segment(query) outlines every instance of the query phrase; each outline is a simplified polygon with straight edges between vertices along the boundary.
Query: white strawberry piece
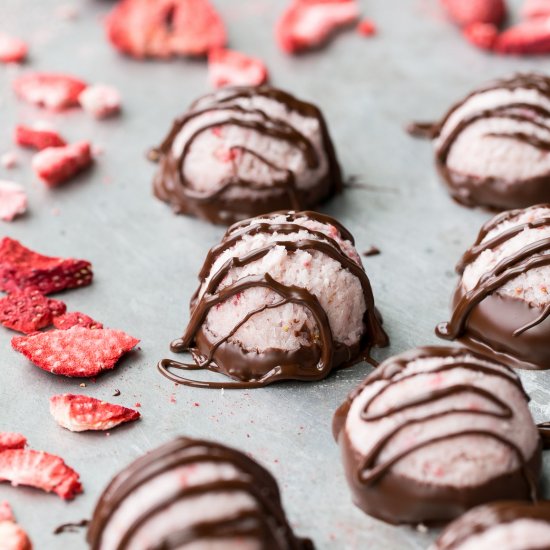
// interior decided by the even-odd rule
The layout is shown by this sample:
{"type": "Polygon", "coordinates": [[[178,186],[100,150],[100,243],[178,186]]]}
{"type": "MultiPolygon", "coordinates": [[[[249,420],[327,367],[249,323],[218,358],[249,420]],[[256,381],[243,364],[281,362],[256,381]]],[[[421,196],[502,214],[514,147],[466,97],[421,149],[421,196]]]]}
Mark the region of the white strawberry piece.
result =
{"type": "Polygon", "coordinates": [[[0,180],[0,219],[7,221],[12,221],[17,216],[26,212],[27,206],[27,197],[23,187],[17,183],[9,181],[0,180]]]}
{"type": "Polygon", "coordinates": [[[98,118],[105,118],[119,113],[121,106],[121,96],[117,89],[111,86],[102,84],[97,84],[88,87],[78,95],[78,100],[83,109],[98,118]]]}

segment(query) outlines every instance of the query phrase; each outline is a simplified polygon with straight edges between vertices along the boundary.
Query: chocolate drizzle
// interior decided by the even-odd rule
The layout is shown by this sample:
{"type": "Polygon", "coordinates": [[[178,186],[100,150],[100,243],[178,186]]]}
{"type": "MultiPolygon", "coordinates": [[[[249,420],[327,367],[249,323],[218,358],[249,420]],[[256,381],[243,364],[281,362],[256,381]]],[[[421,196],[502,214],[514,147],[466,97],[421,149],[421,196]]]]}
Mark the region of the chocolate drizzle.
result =
{"type": "Polygon", "coordinates": [[[371,286],[365,271],[345,254],[336,240],[321,232],[309,229],[294,222],[303,217],[334,227],[343,238],[354,244],[350,233],[330,217],[311,212],[285,212],[266,215],[267,222],[253,224],[248,221],[236,224],[229,229],[220,244],[211,249],[199,276],[201,283],[191,301],[191,318],[183,337],[173,342],[170,349],[176,353],[189,351],[195,359],[195,364],[180,363],[169,359],[162,360],[158,366],[160,372],[172,381],[195,387],[224,388],[245,388],[260,387],[279,380],[289,379],[302,380],[319,380],[326,377],[332,369],[347,365],[367,357],[371,346],[386,346],[388,341],[375,307],[371,286]],[[264,257],[276,247],[284,247],[290,254],[299,250],[317,251],[336,261],[360,280],[366,305],[364,334],[357,346],[345,346],[334,341],[327,316],[317,297],[306,289],[295,286],[286,286],[274,280],[268,273],[244,277],[220,290],[219,286],[233,268],[243,267],[264,257]],[[288,303],[300,304],[311,313],[318,331],[310,346],[291,352],[272,348],[263,352],[248,353],[229,340],[249,319],[265,310],[280,307],[288,303]],[[210,342],[202,327],[211,308],[252,287],[264,287],[274,292],[280,299],[250,312],[226,335],[215,342],[210,342]],[[295,241],[276,240],[241,257],[232,257],[205,283],[217,259],[245,237],[261,233],[287,235],[304,230],[313,237],[295,241]],[[193,380],[173,374],[169,369],[192,370],[205,369],[228,375],[238,382],[214,382],[193,380]],[[285,218],[284,223],[275,223],[271,221],[282,214],[285,218]]]}
{"type": "MultiPolygon", "coordinates": [[[[550,530],[550,501],[541,501],[534,505],[518,501],[504,501],[477,507],[469,512],[447,527],[433,545],[435,550],[453,550],[458,549],[468,542],[470,538],[480,536],[494,528],[520,520],[531,520],[547,522],[550,530]]],[[[525,550],[532,548],[525,546],[525,550]]],[[[542,547],[536,544],[536,548],[542,547]]]]}
{"type": "MultiPolygon", "coordinates": [[[[439,337],[450,340],[461,339],[468,345],[475,346],[469,333],[472,326],[471,320],[477,307],[483,303],[486,308],[488,299],[508,282],[533,269],[550,265],[550,238],[546,237],[525,246],[515,253],[503,259],[491,270],[483,274],[473,289],[467,291],[460,282],[455,294],[453,314],[450,321],[439,325],[436,329],[436,333],[439,337]]],[[[550,368],[546,354],[540,356],[534,348],[531,357],[523,356],[523,352],[516,349],[515,342],[543,324],[550,315],[550,304],[540,306],[524,303],[530,309],[527,322],[521,322],[511,330],[511,337],[506,337],[507,343],[499,342],[496,347],[489,338],[482,336],[488,332],[483,325],[475,329],[475,338],[485,350],[493,348],[499,352],[505,352],[508,357],[506,363],[519,368],[550,368]],[[514,363],[513,356],[518,355],[518,361],[514,363]]],[[[500,246],[526,230],[534,230],[550,226],[550,217],[543,216],[531,222],[514,225],[491,239],[485,240],[488,234],[502,223],[511,221],[526,211],[542,208],[550,208],[550,204],[534,206],[526,210],[515,210],[503,213],[484,225],[475,244],[464,255],[457,267],[458,274],[463,274],[467,266],[473,262],[484,252],[500,246]]],[[[500,301],[523,302],[520,298],[500,296],[500,301]]],[[[520,317],[511,315],[504,321],[509,324],[520,317]]]]}
{"type": "Polygon", "coordinates": [[[333,195],[342,191],[342,176],[334,148],[321,112],[313,105],[299,100],[283,91],[266,86],[228,88],[202,97],[192,105],[190,111],[175,122],[172,129],[160,147],[152,150],[149,155],[150,160],[160,161],[160,169],[154,181],[154,192],[158,198],[171,204],[176,212],[195,215],[216,223],[226,224],[275,210],[292,208],[297,209],[312,207],[333,195]],[[250,157],[263,164],[276,175],[267,184],[243,179],[238,174],[237,166],[234,161],[234,175],[224,180],[214,192],[206,193],[195,190],[191,181],[187,181],[184,175],[185,162],[195,141],[206,131],[231,126],[253,131],[263,136],[286,143],[301,153],[309,170],[317,170],[321,164],[321,159],[314,143],[291,124],[273,116],[264,110],[239,106],[239,100],[261,97],[283,104],[286,110],[317,120],[328,165],[327,170],[311,188],[303,189],[298,186],[294,172],[286,167],[285,162],[275,163],[256,151],[243,146],[233,147],[228,143],[230,152],[236,152],[245,157],[250,157]],[[175,158],[172,153],[173,143],[183,129],[202,115],[216,112],[227,113],[226,117],[215,123],[203,125],[188,138],[179,157],[175,158]],[[229,198],[226,193],[233,188],[241,188],[253,192],[249,197],[229,198]]]}
{"type": "MultiPolygon", "coordinates": [[[[451,194],[456,201],[467,206],[484,206],[495,209],[505,209],[529,206],[550,200],[550,173],[519,181],[508,181],[490,177],[482,179],[474,174],[460,174],[448,168],[447,163],[448,156],[454,144],[463,131],[480,120],[492,118],[505,119],[528,123],[548,131],[550,127],[546,124],[550,119],[550,111],[534,103],[518,102],[511,102],[507,104],[477,111],[460,120],[450,133],[438,144],[436,154],[436,165],[441,176],[447,185],[451,194]],[[540,119],[546,122],[541,124],[540,119]]],[[[432,139],[439,138],[446,124],[454,113],[471,99],[478,95],[495,90],[505,90],[512,91],[520,89],[532,90],[550,100],[550,78],[537,74],[520,74],[510,79],[497,81],[470,94],[462,101],[453,106],[440,123],[432,124],[411,124],[408,129],[412,135],[432,139]]],[[[483,137],[495,137],[509,139],[524,143],[544,152],[550,151],[550,142],[520,131],[505,133],[488,133],[483,137]]]]}
{"type": "Polygon", "coordinates": [[[348,479],[355,495],[355,502],[368,513],[391,522],[412,521],[429,521],[452,518],[457,515],[455,509],[468,503],[466,508],[492,498],[491,492],[502,491],[502,487],[492,488],[492,481],[487,482],[485,492],[476,487],[462,490],[440,486],[422,486],[415,489],[413,480],[399,476],[391,470],[395,464],[422,448],[441,442],[465,436],[475,436],[492,439],[509,448],[516,457],[520,467],[513,475],[514,479],[507,497],[537,499],[537,478],[540,465],[532,465],[540,461],[540,449],[536,450],[535,457],[525,457],[520,448],[503,434],[494,431],[469,428],[447,434],[435,436],[412,446],[380,462],[380,458],[387,445],[404,430],[413,425],[421,425],[435,419],[456,414],[490,416],[508,421],[514,416],[514,412],[505,401],[498,396],[471,383],[455,384],[434,390],[429,387],[420,395],[393,405],[382,413],[371,413],[372,405],[393,387],[408,379],[460,369],[465,369],[483,375],[498,377],[515,386],[529,400],[518,377],[513,370],[503,365],[493,365],[484,357],[460,348],[422,347],[387,360],[350,394],[347,400],[337,411],[334,417],[333,428],[334,437],[342,446],[348,479]],[[398,422],[375,444],[365,456],[358,456],[345,432],[345,423],[353,402],[366,388],[385,382],[366,402],[361,412],[362,422],[369,423],[391,418],[402,412],[458,395],[477,395],[494,406],[486,410],[468,407],[457,407],[398,422]],[[406,373],[407,366],[415,360],[441,358],[441,364],[430,369],[406,373]],[[409,483],[409,490],[403,489],[403,500],[389,492],[388,487],[394,487],[409,483]],[[457,500],[454,504],[449,497],[440,495],[451,492],[457,500]],[[414,504],[406,500],[407,495],[415,500],[414,504]],[[455,359],[452,363],[442,363],[449,358],[455,359]],[[441,509],[437,509],[436,503],[442,505],[441,509]]]}
{"type": "Polygon", "coordinates": [[[129,548],[134,538],[148,523],[164,513],[170,513],[167,509],[175,503],[209,494],[234,494],[245,493],[256,503],[253,508],[234,513],[216,521],[198,521],[187,528],[166,533],[150,550],[168,550],[180,548],[184,545],[203,540],[215,540],[249,538],[257,540],[265,550],[313,550],[313,545],[310,540],[296,538],[286,519],[276,481],[267,470],[237,450],[207,441],[179,438],[138,459],[113,479],[100,498],[89,527],[87,539],[93,550],[100,550],[103,535],[112,517],[123,503],[145,484],[170,471],[181,467],[212,463],[232,465],[238,472],[238,476],[230,479],[222,477],[214,481],[192,484],[183,484],[179,490],[150,508],[127,526],[116,550],[129,548]]]}

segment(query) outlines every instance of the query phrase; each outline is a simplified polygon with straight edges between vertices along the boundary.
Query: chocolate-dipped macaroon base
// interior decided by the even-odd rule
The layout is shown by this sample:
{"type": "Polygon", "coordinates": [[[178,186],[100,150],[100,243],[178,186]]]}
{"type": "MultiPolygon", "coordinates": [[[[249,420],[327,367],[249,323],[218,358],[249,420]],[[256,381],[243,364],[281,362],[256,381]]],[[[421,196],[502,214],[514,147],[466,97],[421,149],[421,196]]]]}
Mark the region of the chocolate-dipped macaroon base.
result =
{"type": "MultiPolygon", "coordinates": [[[[501,261],[491,270],[485,273],[474,288],[468,291],[460,280],[452,299],[452,316],[450,322],[440,324],[436,329],[436,334],[445,339],[458,341],[465,345],[513,368],[540,370],[550,369],[550,305],[536,305],[521,298],[498,292],[505,284],[535,268],[550,266],[550,238],[544,238],[523,247],[517,252],[501,261]]],[[[525,230],[542,229],[550,225],[550,217],[538,217],[530,222],[513,225],[491,239],[487,239],[488,234],[500,225],[528,212],[543,208],[550,208],[548,204],[532,206],[524,210],[513,210],[502,213],[484,224],[475,243],[465,254],[457,266],[457,273],[463,276],[466,268],[484,253],[494,247],[502,246],[525,230]]]]}
{"type": "Polygon", "coordinates": [[[217,224],[226,225],[265,213],[281,210],[313,208],[333,195],[341,192],[343,187],[341,172],[334,147],[321,111],[312,104],[302,101],[283,91],[265,85],[258,87],[231,87],[205,96],[194,103],[188,113],[174,122],[173,128],[161,146],[151,151],[150,158],[159,162],[160,166],[154,181],[154,193],[157,198],[170,204],[175,213],[195,216],[217,224]],[[261,135],[285,142],[305,156],[309,170],[317,170],[321,163],[320,153],[328,165],[326,172],[318,177],[314,185],[300,186],[297,181],[298,175],[288,168],[284,158],[278,163],[268,159],[262,152],[237,146],[229,148],[248,155],[261,163],[274,174],[269,183],[245,179],[236,174],[221,182],[214,192],[201,192],[193,189],[192,182],[186,181],[183,173],[189,152],[194,142],[203,132],[229,125],[255,131],[261,135]],[[266,110],[242,108],[238,101],[260,97],[283,104],[286,110],[317,121],[321,137],[322,153],[317,150],[313,142],[288,122],[271,115],[266,110]],[[184,127],[206,113],[229,109],[233,115],[214,125],[207,125],[194,132],[186,144],[180,157],[175,157],[172,148],[175,140],[184,127]],[[250,121],[245,117],[252,113],[261,115],[261,121],[250,121]],[[241,197],[230,196],[230,192],[241,189],[245,192],[241,197]]]}
{"type": "Polygon", "coordinates": [[[191,319],[183,337],[173,342],[170,349],[174,352],[190,352],[196,363],[181,363],[167,358],[158,364],[160,372],[174,382],[196,387],[223,388],[249,388],[260,387],[282,380],[316,381],[325,378],[333,370],[350,366],[369,357],[372,346],[384,347],[389,340],[382,327],[382,320],[375,306],[370,282],[363,268],[348,257],[335,240],[322,233],[298,225],[293,222],[301,217],[334,227],[344,239],[354,244],[352,235],[333,218],[315,212],[278,212],[259,218],[270,220],[285,215],[285,223],[265,223],[251,224],[247,221],[236,224],[228,229],[220,244],[211,250],[200,273],[201,284],[191,301],[191,319]],[[220,290],[216,288],[232,268],[245,266],[265,256],[276,247],[284,247],[289,253],[302,250],[321,252],[339,263],[359,280],[366,305],[363,321],[365,328],[359,342],[349,345],[334,340],[327,315],[316,296],[304,288],[284,285],[273,279],[269,274],[248,276],[220,290]],[[316,337],[310,343],[292,351],[274,347],[262,350],[249,350],[231,339],[232,335],[254,315],[266,309],[282,306],[289,303],[300,305],[310,312],[316,324],[316,337]],[[218,305],[248,289],[257,287],[271,289],[278,297],[278,301],[250,312],[230,333],[215,341],[210,338],[203,327],[209,312],[218,305]],[[216,259],[241,239],[260,233],[274,233],[287,234],[305,229],[315,238],[292,241],[276,241],[241,258],[231,258],[208,284],[206,292],[199,298],[199,293],[216,259]],[[214,382],[189,379],[171,371],[177,369],[191,371],[205,369],[228,376],[236,382],[214,382]]]}
{"type": "MultiPolygon", "coordinates": [[[[401,403],[397,401],[387,413],[370,412],[371,405],[393,384],[409,378],[429,374],[442,374],[460,368],[504,379],[517,386],[528,401],[519,378],[512,370],[500,365],[493,365],[483,356],[461,348],[423,347],[403,353],[384,362],[354,391],[335,413],[333,421],[333,434],[340,447],[345,473],[355,504],[367,514],[392,524],[411,523],[439,524],[454,519],[472,507],[495,500],[511,499],[536,500],[538,495],[538,485],[542,464],[542,439],[529,457],[525,457],[519,447],[507,439],[506,434],[470,428],[441,436],[436,434],[430,439],[404,450],[391,458],[379,461],[387,445],[406,427],[440,418],[450,414],[486,415],[507,419],[515,414],[508,404],[473,384],[457,384],[440,387],[427,385],[426,392],[401,403]],[[429,483],[395,471],[394,466],[415,452],[436,443],[458,439],[465,436],[488,437],[503,444],[516,456],[520,466],[477,484],[458,486],[440,483],[429,483]],[[429,406],[454,395],[464,394],[464,409],[446,409],[422,416],[420,407],[415,420],[395,420],[386,436],[374,443],[366,457],[356,449],[346,429],[347,419],[354,401],[368,388],[383,381],[388,383],[370,397],[362,413],[363,422],[379,421],[387,417],[388,424],[393,416],[416,407],[429,406]],[[502,413],[478,410],[467,405],[468,397],[478,394],[501,409],[502,413]],[[443,362],[439,366],[402,375],[402,371],[413,361],[438,358],[443,362]],[[445,363],[446,358],[453,358],[456,362],[445,363]]],[[[545,431],[541,425],[539,435],[545,431]]]]}
{"type": "MultiPolygon", "coordinates": [[[[526,520],[547,523],[550,531],[550,501],[540,501],[534,504],[517,501],[501,501],[478,507],[470,511],[445,528],[438,538],[430,548],[430,550],[456,550],[485,534],[496,528],[504,526],[510,526],[517,521],[526,520]]],[[[525,550],[529,550],[532,546],[524,540],[525,550]]],[[[510,541],[512,549],[518,547],[514,544],[520,541],[510,541]]],[[[536,548],[543,549],[537,543],[536,548]]]]}
{"type": "MultiPolygon", "coordinates": [[[[267,470],[241,452],[217,443],[180,437],[166,444],[136,460],[114,478],[100,497],[89,525],[87,539],[92,550],[104,549],[103,537],[120,507],[131,498],[138,499],[136,504],[143,507],[143,499],[157,498],[159,494],[136,494],[143,485],[157,481],[164,475],[185,467],[190,468],[181,480],[181,486],[175,495],[167,494],[165,499],[145,504],[143,512],[117,535],[120,539],[117,545],[117,550],[123,550],[136,541],[136,535],[163,514],[168,515],[172,506],[190,499],[198,499],[209,496],[213,499],[211,505],[215,507],[217,499],[230,498],[239,495],[247,495],[256,506],[237,513],[232,510],[228,516],[220,519],[202,521],[198,518],[189,526],[177,529],[165,528],[169,523],[165,522],[162,536],[155,536],[155,545],[146,547],[150,550],[174,550],[188,544],[212,541],[229,541],[232,547],[243,539],[257,541],[259,547],[266,550],[313,550],[313,543],[308,539],[297,538],[288,523],[283,509],[277,482],[267,470]],[[219,473],[217,480],[193,481],[193,469],[202,465],[216,465],[227,468],[224,474],[219,473]]],[[[220,505],[227,509],[227,501],[220,500],[220,505]]]]}

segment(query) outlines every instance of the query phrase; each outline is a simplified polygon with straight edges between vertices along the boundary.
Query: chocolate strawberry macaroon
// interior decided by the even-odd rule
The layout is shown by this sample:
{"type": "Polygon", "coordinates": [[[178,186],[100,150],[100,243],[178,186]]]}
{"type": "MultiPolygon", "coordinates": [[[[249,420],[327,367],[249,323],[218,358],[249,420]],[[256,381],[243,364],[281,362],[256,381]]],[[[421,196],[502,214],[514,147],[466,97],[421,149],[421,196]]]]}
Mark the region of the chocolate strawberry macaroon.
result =
{"type": "Polygon", "coordinates": [[[512,369],[463,349],[440,347],[425,347],[412,350],[386,360],[356,388],[335,414],[333,428],[335,437],[341,448],[345,471],[355,504],[368,514],[391,523],[443,522],[453,519],[474,506],[501,499],[532,500],[537,499],[541,460],[541,439],[528,407],[528,398],[517,375],[512,369]]]}
{"type": "Polygon", "coordinates": [[[281,380],[317,381],[325,378],[332,370],[354,364],[368,357],[370,348],[387,346],[388,340],[375,306],[371,286],[349,232],[334,219],[317,213],[288,211],[261,216],[238,223],[229,228],[220,244],[211,249],[199,274],[200,284],[191,301],[191,318],[183,337],[172,343],[173,352],[190,352],[196,362],[186,364],[167,359],[160,362],[159,370],[174,382],[201,387],[257,387],[281,380]],[[206,369],[232,377],[237,382],[204,382],[179,376],[173,369],[191,370],[206,369]]]}
{"type": "Polygon", "coordinates": [[[513,550],[528,549],[533,550],[550,548],[550,501],[541,501],[535,504],[513,501],[504,501],[476,507],[449,525],[430,548],[430,550],[483,550],[488,549],[513,550]]]}
{"type": "Polygon", "coordinates": [[[89,526],[87,539],[92,550],[115,550],[123,548],[142,550],[177,548],[207,548],[213,550],[313,550],[311,541],[297,537],[287,521],[276,481],[266,469],[239,451],[216,443],[180,437],[137,459],[113,479],[99,499],[89,526]]]}
{"type": "Polygon", "coordinates": [[[193,103],[187,113],[177,119],[162,145],[151,152],[151,158],[159,161],[159,169],[154,181],[154,193],[160,199],[170,204],[176,213],[192,215],[220,224],[228,224],[253,216],[277,210],[311,208],[342,190],[342,181],[340,169],[324,118],[318,108],[278,89],[266,85],[258,87],[230,87],[202,97],[193,103]]]}
{"type": "Polygon", "coordinates": [[[451,195],[458,202],[467,206],[482,206],[499,210],[524,207],[550,201],[550,79],[541,74],[518,74],[511,78],[497,81],[480,88],[452,107],[439,123],[432,125],[410,125],[411,134],[430,136],[434,144],[437,168],[451,195]]]}
{"type": "Polygon", "coordinates": [[[479,351],[515,368],[534,369],[550,369],[550,203],[525,209],[508,211],[498,215],[483,226],[475,243],[464,255],[457,267],[460,278],[452,300],[452,314],[449,322],[440,324],[435,331],[443,339],[456,340],[473,349],[479,351]]]}

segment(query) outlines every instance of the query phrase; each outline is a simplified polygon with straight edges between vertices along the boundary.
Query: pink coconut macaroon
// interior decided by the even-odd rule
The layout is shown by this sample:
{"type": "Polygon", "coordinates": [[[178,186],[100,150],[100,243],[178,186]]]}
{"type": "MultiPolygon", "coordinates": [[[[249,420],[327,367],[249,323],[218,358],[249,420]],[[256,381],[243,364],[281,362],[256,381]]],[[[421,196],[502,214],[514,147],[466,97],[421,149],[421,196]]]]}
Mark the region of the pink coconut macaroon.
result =
{"type": "Polygon", "coordinates": [[[541,465],[541,440],[528,408],[528,398],[523,389],[519,378],[512,369],[460,348],[424,347],[387,359],[349,397],[336,413],[334,420],[334,434],[341,447],[346,475],[356,504],[368,514],[392,523],[417,523],[451,520],[475,505],[500,499],[536,499],[541,465]]]}
{"type": "MultiPolygon", "coordinates": [[[[386,346],[388,341],[375,308],[371,286],[349,232],[334,219],[317,213],[289,211],[253,218],[232,226],[219,244],[210,251],[199,276],[201,283],[191,302],[191,319],[183,338],[172,344],[172,351],[191,351],[199,367],[226,374],[238,381],[238,386],[254,387],[285,379],[319,380],[325,377],[334,369],[350,365],[366,357],[372,346],[386,346]]],[[[166,359],[159,366],[161,371],[175,381],[194,385],[193,381],[171,374],[166,367],[197,369],[196,365],[184,365],[166,359]]]]}

